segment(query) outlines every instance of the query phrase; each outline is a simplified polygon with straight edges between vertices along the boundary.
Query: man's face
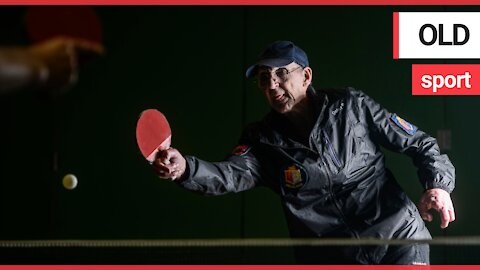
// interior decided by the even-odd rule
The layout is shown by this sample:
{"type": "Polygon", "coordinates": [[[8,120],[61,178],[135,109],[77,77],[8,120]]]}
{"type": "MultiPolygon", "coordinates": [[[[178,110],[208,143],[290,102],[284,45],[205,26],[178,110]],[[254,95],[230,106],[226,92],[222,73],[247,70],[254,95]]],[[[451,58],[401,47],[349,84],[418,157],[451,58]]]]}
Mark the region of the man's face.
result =
{"type": "Polygon", "coordinates": [[[289,65],[277,68],[263,67],[259,67],[257,75],[258,86],[263,92],[271,107],[276,111],[280,113],[286,113],[291,112],[298,103],[306,97],[306,91],[310,82],[311,74],[311,70],[309,67],[303,68],[299,65],[295,63],[290,63],[289,65]]]}

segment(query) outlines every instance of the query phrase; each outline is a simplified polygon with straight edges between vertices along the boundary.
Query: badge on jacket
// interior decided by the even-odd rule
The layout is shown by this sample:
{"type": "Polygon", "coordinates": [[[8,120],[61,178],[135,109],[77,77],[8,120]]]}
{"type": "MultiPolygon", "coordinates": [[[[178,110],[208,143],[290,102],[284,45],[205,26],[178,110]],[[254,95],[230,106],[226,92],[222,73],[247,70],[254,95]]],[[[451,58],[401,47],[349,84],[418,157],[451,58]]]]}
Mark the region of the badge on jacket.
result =
{"type": "Polygon", "coordinates": [[[232,152],[232,155],[241,156],[245,154],[250,150],[250,146],[246,145],[237,145],[232,152]]]}
{"type": "Polygon", "coordinates": [[[304,170],[304,169],[299,166],[294,164],[288,167],[284,171],[284,183],[287,188],[292,189],[298,189],[302,187],[305,183],[306,179],[306,174],[304,170]]]}
{"type": "Polygon", "coordinates": [[[394,113],[391,117],[391,120],[398,126],[407,133],[407,134],[412,135],[416,132],[418,128],[412,124],[403,119],[397,115],[395,114],[394,113]]]}

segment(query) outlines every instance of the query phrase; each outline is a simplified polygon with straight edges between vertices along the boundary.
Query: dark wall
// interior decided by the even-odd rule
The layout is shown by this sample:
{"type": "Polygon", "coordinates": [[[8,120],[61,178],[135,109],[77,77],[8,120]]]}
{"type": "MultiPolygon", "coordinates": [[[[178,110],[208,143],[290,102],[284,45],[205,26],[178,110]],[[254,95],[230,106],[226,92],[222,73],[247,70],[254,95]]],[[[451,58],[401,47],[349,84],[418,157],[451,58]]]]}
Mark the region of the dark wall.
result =
{"type": "MultiPolygon", "coordinates": [[[[392,60],[392,11],[407,11],[475,10],[475,8],[322,6],[290,7],[156,7],[96,7],[104,32],[105,56],[82,66],[80,81],[68,95],[54,101],[36,94],[22,93],[0,97],[2,129],[2,159],[0,173],[0,239],[35,239],[70,238],[93,239],[163,238],[282,237],[288,236],[278,197],[268,190],[260,188],[242,193],[216,197],[204,197],[184,191],[171,182],[158,180],[137,149],[135,138],[135,126],[139,113],[146,108],[157,108],[165,113],[173,130],[173,146],[186,153],[212,161],[220,160],[232,151],[245,124],[260,118],[269,109],[252,82],[244,79],[244,70],[267,43],[279,39],[292,40],[309,53],[316,88],[351,86],[361,89],[387,108],[435,136],[439,129],[450,129],[452,133],[452,149],[447,151],[457,169],[457,188],[453,196],[458,219],[446,230],[440,232],[438,219],[429,226],[433,235],[478,235],[478,209],[471,202],[480,186],[477,181],[475,153],[479,148],[480,129],[476,120],[480,100],[476,97],[411,97],[411,63],[445,63],[445,61],[392,60]],[[74,173],[80,181],[76,190],[69,191],[62,188],[61,179],[66,173],[74,173]],[[58,170],[54,170],[54,154],[58,159],[58,170]]],[[[422,191],[410,160],[404,156],[387,153],[387,163],[415,202],[422,191]]],[[[4,44],[28,44],[22,29],[22,13],[25,7],[1,7],[0,11],[4,44]]]]}

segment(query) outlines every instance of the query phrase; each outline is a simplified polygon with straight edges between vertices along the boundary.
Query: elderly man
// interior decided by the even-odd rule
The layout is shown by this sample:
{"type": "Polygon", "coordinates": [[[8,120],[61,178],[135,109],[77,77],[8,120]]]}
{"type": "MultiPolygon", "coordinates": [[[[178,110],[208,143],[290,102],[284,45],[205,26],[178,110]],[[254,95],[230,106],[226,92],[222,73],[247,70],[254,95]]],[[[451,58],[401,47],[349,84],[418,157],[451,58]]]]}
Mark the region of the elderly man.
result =
{"type": "MultiPolygon", "coordinates": [[[[428,210],[433,208],[441,214],[441,227],[445,228],[455,217],[453,206],[449,193],[454,189],[455,170],[447,156],[441,154],[435,139],[393,113],[389,112],[362,92],[351,88],[315,91],[311,85],[313,75],[306,53],[292,42],[278,41],[269,45],[259,57],[258,61],[247,70],[246,77],[256,77],[258,83],[272,109],[261,121],[249,125],[244,131],[239,144],[227,160],[220,162],[207,162],[192,156],[183,156],[173,147],[160,153],[153,165],[159,178],[174,179],[186,189],[208,195],[215,195],[246,190],[261,185],[269,187],[281,197],[290,232],[292,237],[334,237],[400,239],[431,239],[422,218],[431,222],[432,217],[428,210]],[[418,170],[419,179],[425,191],[420,201],[418,210],[414,203],[408,198],[385,165],[380,146],[410,156],[418,170]]],[[[373,264],[429,264],[429,246],[424,244],[367,246],[320,248],[310,252],[300,249],[297,254],[300,263],[373,264]]]]}

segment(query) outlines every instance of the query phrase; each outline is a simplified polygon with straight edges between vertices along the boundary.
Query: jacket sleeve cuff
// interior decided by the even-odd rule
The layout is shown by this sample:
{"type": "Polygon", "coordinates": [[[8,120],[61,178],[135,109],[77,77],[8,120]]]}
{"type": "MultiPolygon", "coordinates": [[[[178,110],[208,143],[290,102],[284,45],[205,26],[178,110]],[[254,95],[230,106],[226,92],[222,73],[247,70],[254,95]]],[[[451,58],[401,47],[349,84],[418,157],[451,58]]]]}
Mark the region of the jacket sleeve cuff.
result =
{"type": "Polygon", "coordinates": [[[194,157],[188,156],[184,156],[184,157],[186,161],[186,166],[185,171],[181,177],[175,180],[176,183],[180,184],[191,181],[192,177],[192,172],[194,171],[195,165],[194,157]]]}
{"type": "Polygon", "coordinates": [[[440,183],[434,182],[429,182],[431,183],[426,182],[425,186],[425,190],[428,190],[438,188],[442,189],[448,192],[448,193],[452,193],[453,192],[453,188],[447,185],[444,185],[440,183]]]}

